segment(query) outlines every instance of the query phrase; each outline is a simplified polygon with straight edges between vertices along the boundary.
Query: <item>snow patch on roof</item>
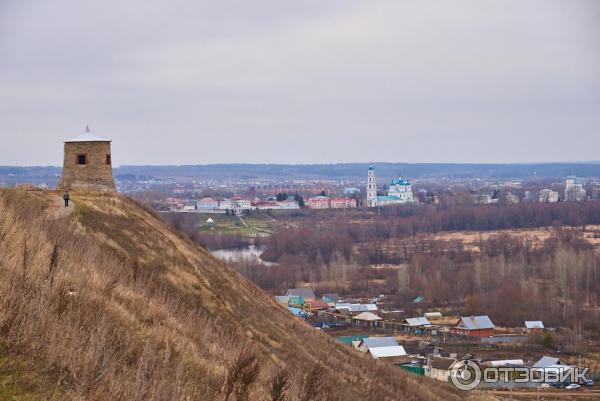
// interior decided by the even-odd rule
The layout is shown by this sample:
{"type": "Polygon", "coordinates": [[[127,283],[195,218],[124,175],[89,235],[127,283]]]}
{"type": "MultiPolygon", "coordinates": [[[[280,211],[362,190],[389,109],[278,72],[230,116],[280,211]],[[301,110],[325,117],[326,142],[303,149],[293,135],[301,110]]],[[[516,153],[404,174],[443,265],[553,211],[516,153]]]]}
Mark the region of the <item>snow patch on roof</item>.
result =
{"type": "Polygon", "coordinates": [[[111,140],[101,137],[91,132],[87,126],[85,132],[78,136],[71,139],[64,141],[67,142],[111,142],[111,140]]]}

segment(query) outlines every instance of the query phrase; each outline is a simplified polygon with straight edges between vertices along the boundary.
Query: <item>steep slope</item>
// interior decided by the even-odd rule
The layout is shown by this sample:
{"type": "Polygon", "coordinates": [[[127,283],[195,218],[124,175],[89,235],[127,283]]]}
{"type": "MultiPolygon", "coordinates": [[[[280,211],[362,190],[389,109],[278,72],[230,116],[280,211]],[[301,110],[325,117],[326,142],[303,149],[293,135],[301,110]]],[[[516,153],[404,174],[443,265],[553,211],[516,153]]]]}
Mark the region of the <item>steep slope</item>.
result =
{"type": "MultiPolygon", "coordinates": [[[[293,318],[260,290],[162,222],[150,210],[121,195],[73,194],[75,211],[66,217],[58,217],[52,210],[57,194],[42,191],[0,190],[0,326],[1,344],[13,358],[23,358],[36,365],[44,383],[54,378],[55,386],[39,386],[23,399],[46,399],[103,400],[274,400],[283,377],[288,377],[287,400],[463,400],[467,395],[449,386],[423,381],[351,351],[293,318]]],[[[484,399],[472,392],[473,399],[484,399]]]]}

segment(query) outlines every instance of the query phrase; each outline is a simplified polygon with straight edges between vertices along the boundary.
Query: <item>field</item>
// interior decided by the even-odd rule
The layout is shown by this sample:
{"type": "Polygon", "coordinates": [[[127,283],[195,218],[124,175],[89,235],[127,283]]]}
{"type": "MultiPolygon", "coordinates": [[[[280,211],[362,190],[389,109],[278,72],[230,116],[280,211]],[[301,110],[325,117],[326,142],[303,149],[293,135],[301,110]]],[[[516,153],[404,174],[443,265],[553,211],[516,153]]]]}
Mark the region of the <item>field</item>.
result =
{"type": "MultiPolygon", "coordinates": [[[[424,236],[424,238],[430,238],[436,241],[454,242],[458,240],[468,251],[479,252],[481,242],[489,239],[494,236],[505,235],[530,241],[534,247],[539,246],[553,235],[553,228],[547,227],[545,228],[521,229],[489,230],[491,231],[463,231],[445,232],[434,234],[430,236],[424,236]]],[[[589,225],[583,230],[572,230],[568,227],[563,230],[576,232],[596,249],[600,249],[600,236],[599,234],[600,226],[594,225],[589,225]]]]}

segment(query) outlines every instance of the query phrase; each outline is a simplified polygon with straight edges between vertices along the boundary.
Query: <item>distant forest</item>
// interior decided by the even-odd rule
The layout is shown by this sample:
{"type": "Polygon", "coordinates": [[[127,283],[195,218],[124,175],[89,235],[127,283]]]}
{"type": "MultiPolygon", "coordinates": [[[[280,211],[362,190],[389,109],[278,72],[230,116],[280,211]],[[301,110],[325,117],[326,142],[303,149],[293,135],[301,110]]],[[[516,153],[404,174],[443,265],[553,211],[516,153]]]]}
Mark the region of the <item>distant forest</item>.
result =
{"type": "MultiPolygon", "coordinates": [[[[211,180],[234,179],[246,180],[261,179],[277,179],[281,180],[302,179],[358,180],[364,179],[368,163],[341,163],[339,164],[303,164],[299,165],[283,164],[223,164],[164,166],[121,166],[114,169],[115,178],[122,180],[130,180],[150,178],[202,179],[211,180]]],[[[600,177],[600,162],[572,163],[506,164],[461,164],[439,163],[392,163],[374,162],[377,174],[381,179],[401,175],[415,179],[438,179],[442,178],[465,179],[479,178],[490,179],[514,179],[561,178],[571,174],[581,177],[600,177]]],[[[53,166],[22,167],[0,166],[0,178],[6,182],[11,182],[37,178],[58,178],[62,168],[53,166]]]]}

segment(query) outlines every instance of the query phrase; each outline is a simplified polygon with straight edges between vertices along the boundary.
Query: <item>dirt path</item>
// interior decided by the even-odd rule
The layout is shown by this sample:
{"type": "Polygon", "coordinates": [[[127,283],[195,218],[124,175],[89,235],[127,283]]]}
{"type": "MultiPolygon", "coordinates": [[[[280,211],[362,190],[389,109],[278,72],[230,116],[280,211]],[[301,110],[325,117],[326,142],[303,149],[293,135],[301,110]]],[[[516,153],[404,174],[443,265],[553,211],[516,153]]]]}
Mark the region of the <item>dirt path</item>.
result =
{"type": "Polygon", "coordinates": [[[241,215],[237,215],[238,218],[240,222],[244,227],[248,228],[261,232],[269,234],[273,234],[273,232],[269,230],[253,226],[249,225],[243,218],[241,215]]]}
{"type": "Polygon", "coordinates": [[[74,208],[74,202],[71,200],[68,207],[64,207],[64,201],[61,196],[57,195],[53,195],[51,199],[51,203],[48,209],[50,216],[56,219],[67,217],[73,212],[74,208]]]}

